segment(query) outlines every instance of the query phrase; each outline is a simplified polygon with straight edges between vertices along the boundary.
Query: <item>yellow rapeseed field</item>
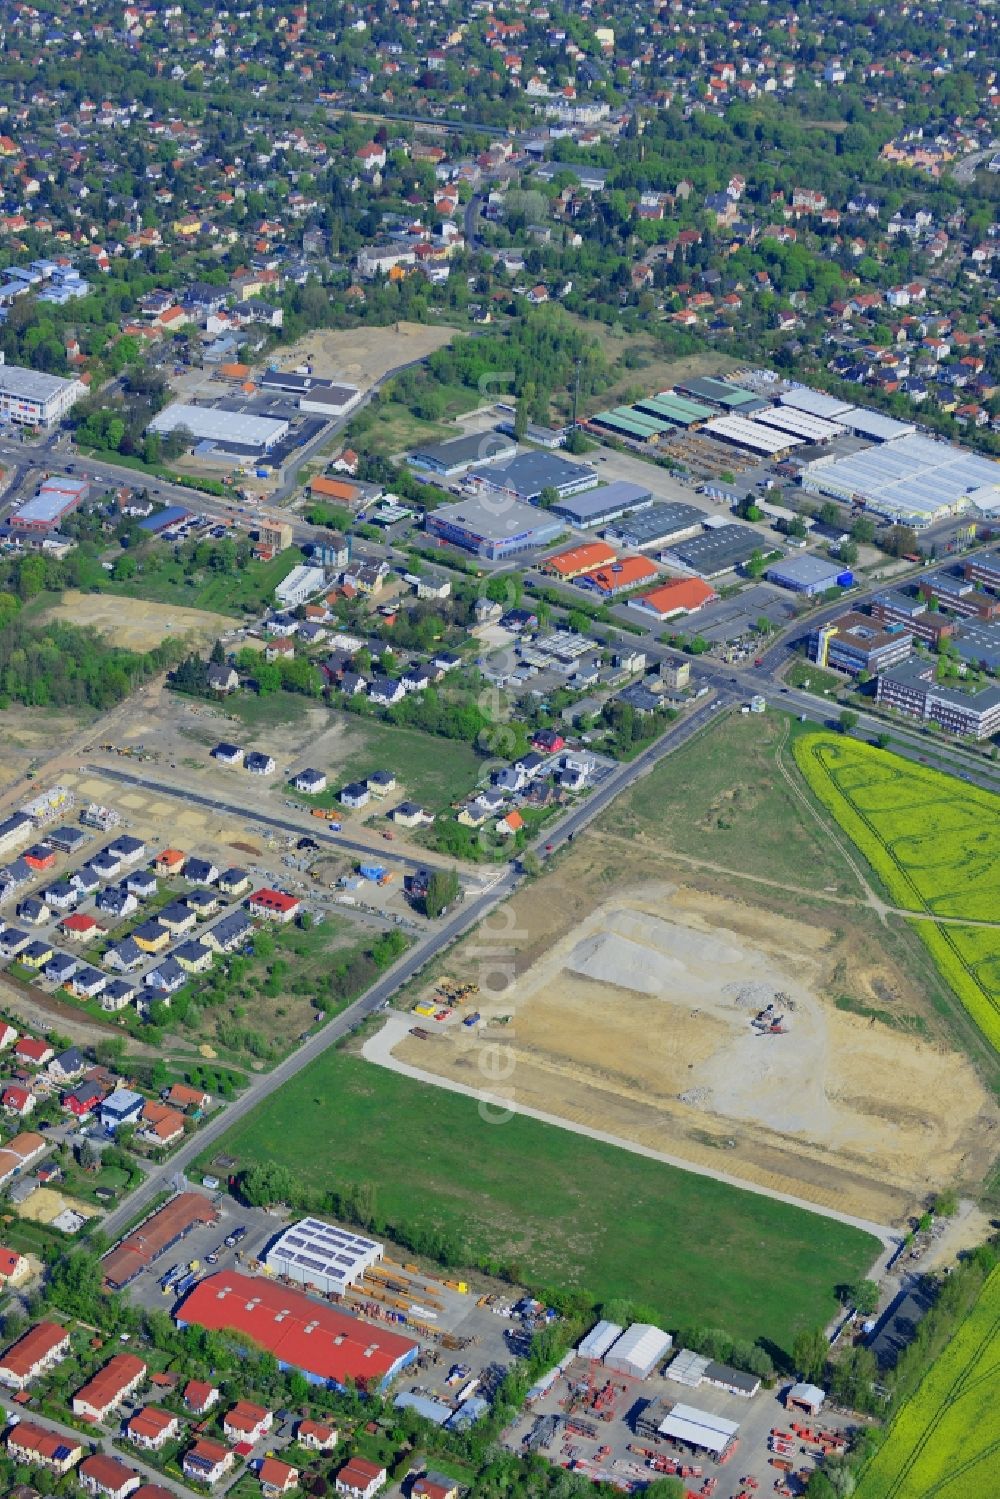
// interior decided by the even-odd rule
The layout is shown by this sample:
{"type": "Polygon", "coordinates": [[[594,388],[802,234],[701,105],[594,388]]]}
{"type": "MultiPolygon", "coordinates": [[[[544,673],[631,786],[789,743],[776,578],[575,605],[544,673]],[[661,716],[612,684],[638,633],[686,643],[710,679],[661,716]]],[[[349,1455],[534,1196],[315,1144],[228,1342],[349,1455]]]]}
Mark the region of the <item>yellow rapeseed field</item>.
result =
{"type": "Polygon", "coordinates": [[[938,967],[984,1035],[1000,1051],[1000,926],[974,926],[964,922],[1000,922],[1000,796],[849,738],[822,732],[800,736],[794,743],[795,760],[811,788],[866,857],[895,904],[904,909],[953,919],[946,922],[917,921],[914,926],[938,967]]]}
{"type": "Polygon", "coordinates": [[[893,1421],[883,1445],[863,1471],[855,1499],[990,1499],[1000,1493],[1000,1406],[996,1400],[1000,1376],[1000,1266],[990,1274],[971,1313],[893,1421]]]}

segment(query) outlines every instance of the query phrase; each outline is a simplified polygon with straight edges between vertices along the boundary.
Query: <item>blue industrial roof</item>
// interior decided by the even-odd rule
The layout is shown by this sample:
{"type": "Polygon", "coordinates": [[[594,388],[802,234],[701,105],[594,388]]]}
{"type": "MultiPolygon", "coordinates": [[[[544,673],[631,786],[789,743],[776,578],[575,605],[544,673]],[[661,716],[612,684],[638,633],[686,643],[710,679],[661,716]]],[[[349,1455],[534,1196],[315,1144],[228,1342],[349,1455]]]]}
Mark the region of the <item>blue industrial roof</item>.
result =
{"type": "Polygon", "coordinates": [[[139,529],[153,533],[157,533],[187,518],[192,513],[182,506],[173,505],[139,522],[139,529]]]}

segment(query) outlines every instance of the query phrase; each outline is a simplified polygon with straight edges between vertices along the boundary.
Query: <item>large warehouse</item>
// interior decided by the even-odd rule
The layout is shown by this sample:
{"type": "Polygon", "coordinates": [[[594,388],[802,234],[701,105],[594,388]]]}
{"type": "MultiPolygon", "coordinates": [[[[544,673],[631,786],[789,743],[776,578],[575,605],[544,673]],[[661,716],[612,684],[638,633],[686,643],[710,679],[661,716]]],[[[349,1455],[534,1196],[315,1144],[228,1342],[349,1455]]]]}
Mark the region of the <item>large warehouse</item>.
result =
{"type": "Polygon", "coordinates": [[[208,441],[225,451],[239,455],[254,456],[264,454],[288,434],[289,421],[176,402],[158,413],[149,424],[148,430],[162,435],[184,428],[198,441],[208,441]]]}
{"type": "Polygon", "coordinates": [[[63,378],[14,365],[7,365],[0,353],[0,416],[18,425],[48,428],[60,421],[84,393],[85,389],[81,381],[63,378]]]}
{"type": "Polygon", "coordinates": [[[865,505],[869,510],[890,520],[921,528],[966,509],[969,503],[969,495],[1000,482],[1000,465],[990,458],[973,453],[948,442],[909,432],[840,459],[819,458],[803,469],[800,482],[807,492],[825,494],[865,505]]]}
{"type": "Polygon", "coordinates": [[[402,1370],[415,1361],[420,1346],[410,1338],[365,1322],[264,1277],[251,1277],[232,1270],[211,1274],[191,1289],[175,1314],[178,1327],[195,1326],[218,1332],[230,1332],[273,1354],[280,1370],[298,1369],[311,1383],[344,1389],[348,1381],[383,1392],[402,1370]]]}
{"type": "Polygon", "coordinates": [[[428,444],[414,449],[407,455],[412,465],[447,478],[459,475],[476,465],[508,461],[517,455],[517,443],[494,429],[450,439],[440,443],[428,444]]]}
{"type": "Polygon", "coordinates": [[[700,534],[706,518],[706,512],[688,503],[679,501],[653,504],[608,529],[605,534],[607,540],[623,547],[639,549],[669,545],[700,534]]]}
{"type": "Polygon", "coordinates": [[[710,1452],[718,1459],[735,1440],[739,1429],[738,1423],[701,1409],[677,1402],[658,1427],[658,1434],[688,1446],[710,1452]]]}
{"type": "Polygon", "coordinates": [[[651,1324],[635,1323],[630,1326],[603,1356],[604,1366],[610,1370],[637,1379],[646,1379],[665,1358],[672,1348],[672,1338],[670,1334],[651,1324]]]}
{"type": "Polygon", "coordinates": [[[811,597],[835,587],[850,588],[854,580],[851,571],[822,557],[809,554],[804,554],[781,560],[768,567],[765,574],[768,581],[788,589],[811,597]]]}
{"type": "Polygon", "coordinates": [[[803,444],[804,439],[766,426],[750,418],[738,415],[727,415],[715,419],[705,424],[703,431],[707,435],[769,458],[778,458],[795,447],[803,444]]]}
{"type": "Polygon", "coordinates": [[[486,494],[426,512],[425,526],[428,533],[489,560],[498,560],[551,543],[564,529],[564,523],[557,517],[529,505],[502,499],[486,494]]]}
{"type": "Polygon", "coordinates": [[[583,529],[595,527],[617,519],[628,513],[641,510],[652,505],[653,497],[650,491],[644,487],[627,481],[618,480],[587,493],[561,500],[551,507],[553,513],[562,517],[571,524],[583,529]]]}
{"type": "Polygon", "coordinates": [[[706,578],[712,578],[733,570],[744,564],[758,551],[762,551],[767,543],[761,535],[750,527],[735,521],[707,529],[690,539],[672,546],[665,555],[666,560],[706,578]]]}
{"type": "Polygon", "coordinates": [[[513,499],[525,503],[537,503],[543,491],[551,488],[561,499],[595,487],[598,482],[597,471],[587,465],[574,463],[549,452],[527,451],[510,460],[490,467],[472,469],[470,477],[487,489],[507,495],[513,499]]]}
{"type": "Polygon", "coordinates": [[[308,1217],[282,1231],[267,1251],[263,1263],[273,1274],[313,1288],[325,1294],[333,1292],[342,1295],[371,1267],[383,1259],[384,1246],[380,1243],[312,1217],[308,1217]]]}

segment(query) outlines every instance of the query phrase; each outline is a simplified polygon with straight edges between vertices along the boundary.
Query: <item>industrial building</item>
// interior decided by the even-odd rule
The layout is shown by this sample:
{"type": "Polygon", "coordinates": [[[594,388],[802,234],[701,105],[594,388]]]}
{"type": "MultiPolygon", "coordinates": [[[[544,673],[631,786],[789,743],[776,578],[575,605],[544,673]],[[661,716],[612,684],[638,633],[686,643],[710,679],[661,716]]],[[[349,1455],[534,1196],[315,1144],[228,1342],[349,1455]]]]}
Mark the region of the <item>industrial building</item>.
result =
{"type": "Polygon", "coordinates": [[[705,578],[712,578],[734,570],[748,561],[755,553],[762,550],[762,536],[750,527],[736,522],[727,522],[707,529],[691,539],[672,546],[665,554],[665,559],[705,578]]]}
{"type": "Polygon", "coordinates": [[[595,487],[598,482],[597,472],[587,465],[573,463],[553,453],[530,451],[490,467],[472,469],[470,477],[486,489],[508,496],[515,501],[537,504],[544,490],[553,489],[561,499],[595,487]]]}
{"type": "Polygon", "coordinates": [[[597,541],[577,545],[546,558],[540,565],[540,570],[566,580],[571,580],[597,568],[614,563],[617,555],[616,550],[605,542],[597,541]]]}
{"type": "Polygon", "coordinates": [[[711,419],[714,413],[712,408],[681,396],[671,391],[664,391],[652,396],[640,399],[634,403],[634,409],[639,416],[648,415],[669,423],[676,428],[692,429],[711,419]]]}
{"type": "Polygon", "coordinates": [[[672,1338],[670,1334],[651,1324],[634,1323],[615,1342],[603,1357],[603,1365],[611,1371],[637,1379],[646,1379],[665,1358],[672,1348],[672,1338]]]}
{"type": "Polygon", "coordinates": [[[727,381],[711,377],[694,377],[688,380],[677,382],[675,389],[683,395],[691,397],[697,401],[707,401],[726,410],[745,412],[756,407],[761,400],[751,392],[727,381]]]}
{"type": "Polygon", "coordinates": [[[655,442],[662,438],[676,435],[678,429],[672,422],[649,414],[640,414],[634,407],[623,406],[599,412],[589,418],[585,425],[610,432],[614,435],[638,443],[655,442]]]}
{"type": "Polygon", "coordinates": [[[414,466],[448,478],[458,476],[477,464],[487,464],[510,461],[517,455],[517,443],[493,429],[454,438],[441,443],[430,444],[413,449],[407,456],[414,466]]]}
{"type": "Polygon", "coordinates": [[[705,522],[705,512],[686,502],[662,502],[646,507],[605,531],[605,538],[614,544],[638,550],[667,546],[699,534],[705,522]]]}
{"type": "Polygon", "coordinates": [[[138,523],[138,529],[152,535],[160,535],[174,526],[179,525],[190,518],[192,513],[184,507],[179,505],[171,505],[145,518],[138,523]]]}
{"type": "Polygon", "coordinates": [[[969,736],[980,741],[1000,733],[1000,686],[990,685],[971,690],[939,684],[935,680],[935,663],[913,658],[878,674],[876,701],[911,718],[934,722],[952,734],[969,736]]]}
{"type": "Polygon", "coordinates": [[[571,524],[584,529],[598,526],[617,519],[631,512],[641,511],[653,504],[653,497],[650,491],[639,485],[625,481],[615,481],[591,492],[559,501],[551,507],[552,513],[562,517],[571,524]]]}
{"type": "Polygon", "coordinates": [[[707,1411],[678,1402],[670,1410],[658,1427],[658,1434],[685,1445],[709,1452],[719,1459],[735,1441],[739,1430],[739,1423],[707,1411]]]}
{"type": "Polygon", "coordinates": [[[966,578],[971,581],[983,584],[995,590],[1000,590],[1000,552],[993,552],[980,555],[969,560],[964,563],[964,571],[966,578]]]}
{"type": "Polygon", "coordinates": [[[198,1225],[218,1223],[220,1215],[207,1198],[196,1192],[181,1192],[145,1220],[103,1258],[102,1269],[105,1284],[113,1290],[119,1290],[128,1284],[150,1264],[198,1225]]]}
{"type": "Polygon", "coordinates": [[[622,558],[583,575],[578,580],[581,585],[596,591],[605,599],[617,597],[634,589],[655,581],[660,575],[656,567],[649,559],[640,556],[622,558]]]}
{"type": "Polygon", "coordinates": [[[914,635],[901,624],[884,625],[876,619],[856,611],[850,611],[830,622],[813,629],[808,640],[808,657],[820,667],[828,666],[856,675],[864,671],[876,673],[907,659],[911,653],[914,635]]]}
{"type": "Polygon", "coordinates": [[[764,574],[767,580],[789,590],[811,597],[825,592],[834,587],[848,588],[854,584],[853,574],[848,570],[821,557],[810,554],[783,559],[769,566],[764,574]]]}
{"type": "Polygon", "coordinates": [[[779,396],[782,406],[789,407],[829,421],[837,421],[847,412],[854,409],[851,403],[807,387],[794,387],[779,396]]]}
{"type": "Polygon", "coordinates": [[[629,601],[631,607],[653,616],[662,623],[676,616],[692,613],[709,603],[716,601],[717,593],[707,584],[699,579],[688,578],[669,581],[641,596],[629,601]]]}
{"type": "Polygon", "coordinates": [[[577,1357],[599,1362],[623,1333],[623,1329],[619,1324],[606,1320],[600,1320],[581,1341],[577,1349],[577,1357]]]}
{"type": "Polygon", "coordinates": [[[232,1271],[212,1273],[193,1287],[175,1313],[178,1327],[197,1326],[213,1331],[231,1333],[272,1354],[281,1370],[299,1370],[311,1383],[343,1389],[350,1381],[360,1388],[384,1392],[395,1377],[418,1357],[419,1344],[380,1325],[369,1324],[282,1284],[232,1271]]]}
{"type": "Polygon", "coordinates": [[[780,458],[797,446],[803,445],[805,439],[765,426],[749,417],[728,415],[713,419],[705,424],[703,431],[707,435],[768,458],[780,458]]]}
{"type": "Polygon", "coordinates": [[[187,430],[195,440],[208,442],[222,450],[238,456],[260,456],[288,435],[289,424],[287,420],[258,416],[211,407],[175,402],[157,414],[146,429],[161,435],[181,429],[187,430]]]}
{"type": "Polygon", "coordinates": [[[812,444],[822,444],[844,435],[846,429],[839,424],[813,414],[782,406],[773,406],[758,411],[750,417],[752,421],[791,435],[812,444]]]}
{"type": "Polygon", "coordinates": [[[0,417],[18,425],[41,428],[49,428],[61,420],[84,393],[85,388],[80,381],[38,372],[19,366],[6,364],[0,353],[0,417]]]}
{"type": "Polygon", "coordinates": [[[33,498],[12,513],[10,520],[11,527],[17,530],[46,532],[57,528],[61,520],[75,509],[89,495],[89,482],[85,479],[56,476],[46,480],[33,498]]]}
{"type": "Polygon", "coordinates": [[[1000,466],[992,459],[972,453],[950,443],[911,432],[841,458],[821,457],[805,466],[799,480],[807,492],[824,494],[863,505],[870,511],[892,521],[919,529],[967,509],[969,494],[1000,483],[1000,466]]]}
{"type": "Polygon", "coordinates": [[[308,1217],[284,1230],[266,1252],[264,1263],[267,1269],[276,1276],[309,1286],[323,1293],[343,1295],[369,1268],[382,1260],[385,1247],[380,1243],[312,1217],[308,1217]]]}
{"type": "Polygon", "coordinates": [[[428,533],[489,560],[499,560],[551,543],[563,531],[564,523],[557,517],[528,505],[514,501],[500,501],[487,495],[467,498],[456,504],[443,506],[426,513],[425,526],[428,533]]]}

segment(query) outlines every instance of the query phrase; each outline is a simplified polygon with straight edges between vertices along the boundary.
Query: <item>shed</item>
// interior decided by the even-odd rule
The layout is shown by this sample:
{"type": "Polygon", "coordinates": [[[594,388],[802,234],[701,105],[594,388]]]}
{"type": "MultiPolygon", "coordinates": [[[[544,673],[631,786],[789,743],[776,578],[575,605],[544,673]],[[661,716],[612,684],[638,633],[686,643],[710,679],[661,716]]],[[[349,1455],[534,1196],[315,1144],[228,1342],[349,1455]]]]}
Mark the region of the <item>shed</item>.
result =
{"type": "Polygon", "coordinates": [[[620,1325],[605,1319],[598,1322],[595,1326],[581,1341],[577,1350],[579,1357],[597,1361],[602,1360],[624,1331],[620,1325]]]}
{"type": "Polygon", "coordinates": [[[719,1458],[735,1438],[739,1428],[738,1423],[709,1412],[678,1402],[660,1425],[659,1434],[690,1446],[710,1452],[719,1458]]]}
{"type": "Polygon", "coordinates": [[[645,1379],[672,1348],[672,1336],[652,1324],[635,1323],[618,1338],[604,1358],[604,1366],[613,1371],[638,1379],[645,1379]]]}
{"type": "Polygon", "coordinates": [[[814,1384],[803,1382],[798,1382],[791,1387],[787,1393],[785,1401],[786,1408],[802,1410],[811,1415],[815,1415],[819,1413],[826,1399],[825,1392],[814,1384]]]}

